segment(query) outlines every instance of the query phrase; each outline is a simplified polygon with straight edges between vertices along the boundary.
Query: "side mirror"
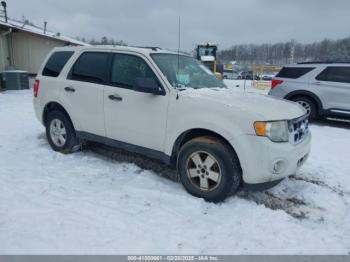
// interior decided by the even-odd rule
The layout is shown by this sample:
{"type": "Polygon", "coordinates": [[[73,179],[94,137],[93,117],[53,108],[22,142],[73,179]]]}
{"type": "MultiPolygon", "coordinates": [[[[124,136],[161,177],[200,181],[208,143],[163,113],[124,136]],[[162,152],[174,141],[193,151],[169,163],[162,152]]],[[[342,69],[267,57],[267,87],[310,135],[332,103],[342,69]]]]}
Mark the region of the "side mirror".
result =
{"type": "Polygon", "coordinates": [[[148,93],[158,95],[163,95],[165,94],[164,91],[160,85],[152,78],[140,77],[138,77],[134,79],[134,86],[133,90],[139,92],[148,93]]]}

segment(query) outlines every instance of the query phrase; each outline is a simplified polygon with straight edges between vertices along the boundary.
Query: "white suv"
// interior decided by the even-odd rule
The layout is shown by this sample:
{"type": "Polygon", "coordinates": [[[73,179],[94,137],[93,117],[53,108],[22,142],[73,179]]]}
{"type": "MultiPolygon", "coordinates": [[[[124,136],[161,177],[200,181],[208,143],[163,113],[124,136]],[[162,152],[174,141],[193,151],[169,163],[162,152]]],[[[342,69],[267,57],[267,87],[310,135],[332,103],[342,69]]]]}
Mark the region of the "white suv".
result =
{"type": "Polygon", "coordinates": [[[321,63],[308,62],[285,66],[276,76],[272,81],[272,88],[269,93],[269,95],[297,102],[305,108],[309,114],[311,120],[322,117],[350,118],[350,63],[331,63],[327,62],[321,63]]]}
{"type": "Polygon", "coordinates": [[[53,150],[65,153],[69,153],[79,149],[81,142],[87,140],[101,143],[138,153],[157,159],[177,168],[178,177],[188,192],[195,196],[214,202],[221,201],[238,190],[241,185],[263,188],[274,185],[287,176],[295,173],[306,160],[310,150],[311,135],[309,131],[306,111],[300,105],[265,96],[232,92],[207,69],[192,57],[156,48],[114,47],[70,47],[56,48],[51,52],[37,75],[34,86],[34,105],[37,117],[46,128],[46,135],[53,150]]]}

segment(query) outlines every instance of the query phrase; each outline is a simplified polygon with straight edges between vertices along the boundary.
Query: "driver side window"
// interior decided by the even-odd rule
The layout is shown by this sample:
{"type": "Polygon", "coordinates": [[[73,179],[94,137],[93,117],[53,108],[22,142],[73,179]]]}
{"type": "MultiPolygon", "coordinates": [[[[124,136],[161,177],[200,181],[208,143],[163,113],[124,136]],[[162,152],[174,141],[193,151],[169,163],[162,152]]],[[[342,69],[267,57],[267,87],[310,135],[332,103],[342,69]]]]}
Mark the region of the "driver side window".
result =
{"type": "Polygon", "coordinates": [[[136,78],[151,78],[158,82],[157,78],[154,73],[145,61],[141,58],[133,55],[125,54],[114,54],[112,63],[111,80],[111,85],[119,87],[132,89],[134,86],[134,82],[136,78]]]}

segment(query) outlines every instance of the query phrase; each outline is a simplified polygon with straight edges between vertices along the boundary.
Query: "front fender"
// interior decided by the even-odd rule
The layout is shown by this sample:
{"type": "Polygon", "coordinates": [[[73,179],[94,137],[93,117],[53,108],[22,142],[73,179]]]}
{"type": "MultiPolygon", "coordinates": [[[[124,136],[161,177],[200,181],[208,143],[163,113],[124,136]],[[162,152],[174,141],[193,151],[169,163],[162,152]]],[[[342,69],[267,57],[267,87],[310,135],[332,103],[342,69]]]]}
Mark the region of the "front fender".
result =
{"type": "Polygon", "coordinates": [[[229,124],[228,126],[229,120],[221,116],[217,115],[215,117],[215,121],[210,121],[211,118],[200,120],[194,116],[188,115],[180,119],[176,118],[181,121],[178,121],[168,124],[165,140],[165,153],[171,156],[175,145],[178,138],[182,136],[188,132],[195,129],[199,129],[212,132],[224,138],[228,142],[238,136],[242,135],[244,132],[239,125],[229,124]]]}

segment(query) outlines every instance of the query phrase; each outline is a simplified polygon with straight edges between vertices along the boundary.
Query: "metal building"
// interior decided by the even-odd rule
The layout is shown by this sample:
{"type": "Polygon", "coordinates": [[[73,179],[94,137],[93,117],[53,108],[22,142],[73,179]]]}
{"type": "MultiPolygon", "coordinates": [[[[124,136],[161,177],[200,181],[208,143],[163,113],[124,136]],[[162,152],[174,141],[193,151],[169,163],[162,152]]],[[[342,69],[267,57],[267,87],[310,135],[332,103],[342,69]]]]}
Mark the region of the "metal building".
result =
{"type": "Polygon", "coordinates": [[[27,71],[30,74],[35,75],[43,61],[52,48],[69,45],[87,45],[87,44],[68,37],[53,33],[30,24],[27,22],[23,22],[14,20],[0,21],[0,72],[1,72],[7,69],[14,69],[27,71]]]}

